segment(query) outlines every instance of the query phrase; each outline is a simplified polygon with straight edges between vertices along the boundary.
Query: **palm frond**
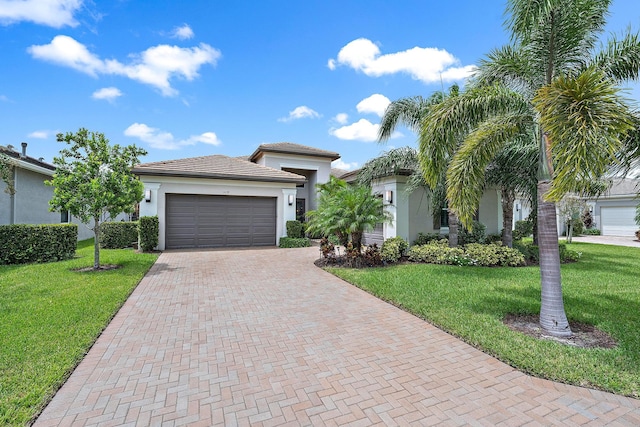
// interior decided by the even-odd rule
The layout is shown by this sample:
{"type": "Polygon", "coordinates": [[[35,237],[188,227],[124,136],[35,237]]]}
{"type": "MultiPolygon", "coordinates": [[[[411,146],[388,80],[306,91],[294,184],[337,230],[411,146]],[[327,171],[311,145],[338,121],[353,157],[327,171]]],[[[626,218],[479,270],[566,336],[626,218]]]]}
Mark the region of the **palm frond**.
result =
{"type": "Polygon", "coordinates": [[[640,71],[640,34],[628,31],[619,38],[613,36],[603,50],[597,54],[593,61],[594,65],[605,72],[607,76],[620,82],[627,80],[638,80],[640,71]]]}

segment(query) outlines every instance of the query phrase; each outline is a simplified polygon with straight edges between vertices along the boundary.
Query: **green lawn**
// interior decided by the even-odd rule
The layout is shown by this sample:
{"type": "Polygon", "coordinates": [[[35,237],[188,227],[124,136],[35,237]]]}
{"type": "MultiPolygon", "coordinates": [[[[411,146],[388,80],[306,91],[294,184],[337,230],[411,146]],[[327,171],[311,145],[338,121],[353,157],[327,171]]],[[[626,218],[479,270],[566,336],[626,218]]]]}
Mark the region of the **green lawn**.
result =
{"type": "Polygon", "coordinates": [[[101,250],[101,264],[120,264],[120,269],[100,272],[76,272],[71,270],[93,265],[93,240],[80,242],[76,258],[63,262],[9,266],[0,266],[0,425],[24,425],[39,411],[61,385],[74,367],[79,363],[94,341],[155,261],[158,255],[136,253],[132,250],[101,250]]]}
{"type": "Polygon", "coordinates": [[[591,324],[610,334],[619,343],[615,349],[582,349],[547,341],[541,341],[512,331],[501,322],[507,313],[538,314],[540,306],[539,267],[509,268],[463,267],[415,264],[372,269],[352,269],[328,268],[330,272],[383,299],[391,302],[519,369],[537,376],[567,383],[600,389],[640,398],[640,249],[603,245],[573,243],[568,248],[584,253],[579,263],[563,265],[562,269],[565,304],[569,320],[591,324]]]}

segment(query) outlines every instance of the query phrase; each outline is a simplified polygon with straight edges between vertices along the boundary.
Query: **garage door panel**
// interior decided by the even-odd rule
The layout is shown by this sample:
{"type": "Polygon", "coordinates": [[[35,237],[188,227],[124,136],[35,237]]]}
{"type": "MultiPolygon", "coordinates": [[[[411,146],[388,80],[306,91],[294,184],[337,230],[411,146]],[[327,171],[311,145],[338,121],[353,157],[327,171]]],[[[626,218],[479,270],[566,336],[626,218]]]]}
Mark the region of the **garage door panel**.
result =
{"type": "Polygon", "coordinates": [[[219,196],[167,194],[166,199],[166,248],[231,247],[268,246],[275,245],[276,229],[276,198],[219,196]]]}
{"type": "Polygon", "coordinates": [[[635,208],[627,206],[607,207],[603,206],[601,209],[601,231],[603,235],[620,236],[633,236],[638,227],[635,223],[635,208]]]}

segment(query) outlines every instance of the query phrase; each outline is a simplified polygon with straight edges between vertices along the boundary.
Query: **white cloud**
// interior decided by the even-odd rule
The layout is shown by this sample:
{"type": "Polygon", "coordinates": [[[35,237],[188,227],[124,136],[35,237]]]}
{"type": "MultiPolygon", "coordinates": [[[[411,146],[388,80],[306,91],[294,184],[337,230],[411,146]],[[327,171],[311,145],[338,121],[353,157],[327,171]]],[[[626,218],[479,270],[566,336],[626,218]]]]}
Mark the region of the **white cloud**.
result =
{"type": "Polygon", "coordinates": [[[168,150],[175,150],[185,146],[189,146],[201,143],[217,146],[222,143],[213,132],[208,132],[198,135],[191,135],[188,139],[180,140],[176,140],[172,134],[159,129],[150,127],[142,123],[134,123],[127,128],[124,132],[126,136],[138,138],[153,148],[168,150]]]}
{"type": "Polygon", "coordinates": [[[369,97],[364,99],[358,103],[356,107],[358,112],[363,113],[372,113],[382,117],[386,109],[391,102],[386,96],[379,94],[374,94],[369,97]]]}
{"type": "Polygon", "coordinates": [[[42,130],[38,131],[35,131],[28,134],[27,137],[37,139],[46,139],[50,136],[49,135],[54,133],[54,132],[46,130],[42,130]]]}
{"type": "Polygon", "coordinates": [[[322,116],[312,109],[306,106],[297,106],[294,110],[290,111],[288,117],[279,118],[278,121],[283,122],[287,122],[299,119],[306,118],[318,118],[322,116]]]}
{"type": "Polygon", "coordinates": [[[435,83],[441,80],[449,82],[463,79],[469,76],[476,69],[474,65],[462,66],[459,60],[444,49],[414,47],[410,49],[394,53],[382,54],[378,46],[366,38],[360,38],[349,43],[340,50],[336,59],[329,59],[328,64],[329,69],[333,70],[339,65],[345,65],[372,77],[378,77],[389,74],[402,73],[409,74],[413,79],[428,83],[435,83]]]}
{"type": "Polygon", "coordinates": [[[60,28],[64,26],[76,27],[78,24],[73,15],[82,7],[83,0],[0,0],[0,24],[6,25],[19,22],[26,21],[55,28],[60,28]]]}
{"type": "Polygon", "coordinates": [[[90,52],[85,46],[69,36],[57,35],[48,45],[34,45],[28,48],[28,52],[35,58],[72,68],[95,77],[100,74],[124,76],[136,81],[156,87],[165,96],[172,96],[177,95],[178,91],[171,87],[170,80],[175,77],[181,77],[189,81],[199,76],[198,71],[200,67],[206,64],[215,65],[221,55],[218,50],[202,42],[198,47],[182,48],[176,46],[160,45],[152,47],[139,54],[130,55],[131,59],[129,63],[125,64],[113,59],[103,60],[98,56],[90,52]]]}
{"type": "Polygon", "coordinates": [[[186,24],[183,25],[175,28],[172,32],[172,36],[173,38],[177,38],[181,40],[185,40],[190,39],[194,37],[194,33],[190,26],[186,24]]]}
{"type": "MultiPolygon", "coordinates": [[[[380,125],[372,123],[368,120],[364,119],[360,119],[359,121],[336,129],[335,128],[329,129],[329,134],[343,140],[354,140],[366,142],[372,142],[378,140],[378,133],[380,125]]],[[[398,132],[394,132],[391,137],[392,139],[404,136],[398,132]]]]}
{"type": "Polygon", "coordinates": [[[331,165],[334,169],[335,168],[346,170],[353,170],[357,168],[359,163],[355,162],[349,163],[345,162],[341,159],[340,159],[333,161],[331,165]]]}
{"type": "Polygon", "coordinates": [[[339,113],[332,119],[339,124],[346,124],[348,121],[348,114],[344,113],[339,113]]]}
{"type": "Polygon", "coordinates": [[[111,102],[122,95],[122,92],[118,88],[114,87],[106,87],[96,91],[92,94],[92,98],[100,100],[106,100],[111,102]]]}

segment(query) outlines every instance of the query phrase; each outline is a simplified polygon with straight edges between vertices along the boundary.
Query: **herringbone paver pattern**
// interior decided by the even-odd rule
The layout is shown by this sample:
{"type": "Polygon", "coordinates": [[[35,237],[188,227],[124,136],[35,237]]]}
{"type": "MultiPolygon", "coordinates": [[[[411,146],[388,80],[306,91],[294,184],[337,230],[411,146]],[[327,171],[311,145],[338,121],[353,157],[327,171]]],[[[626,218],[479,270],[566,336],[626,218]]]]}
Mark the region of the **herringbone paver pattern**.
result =
{"type": "Polygon", "coordinates": [[[36,426],[143,425],[181,426],[370,425],[640,425],[640,401],[597,391],[554,383],[525,375],[424,322],[349,285],[311,265],[318,248],[229,251],[165,252],[160,258],[37,421],[36,426]]]}

